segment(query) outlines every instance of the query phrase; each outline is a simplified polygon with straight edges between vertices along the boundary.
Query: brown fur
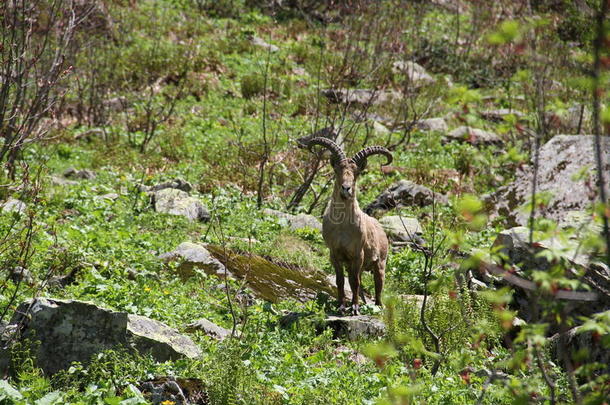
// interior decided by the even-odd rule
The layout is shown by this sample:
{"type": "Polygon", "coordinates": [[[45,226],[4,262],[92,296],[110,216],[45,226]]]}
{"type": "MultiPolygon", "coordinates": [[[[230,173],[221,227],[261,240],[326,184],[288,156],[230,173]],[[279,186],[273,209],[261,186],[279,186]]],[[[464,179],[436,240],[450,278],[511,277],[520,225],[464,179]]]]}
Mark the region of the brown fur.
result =
{"type": "Polygon", "coordinates": [[[384,231],[378,221],[361,211],[356,196],[356,181],[360,173],[359,167],[351,160],[345,159],[332,165],[335,171],[335,182],[332,198],[326,209],[323,221],[323,237],[330,251],[330,260],[335,270],[338,290],[338,302],[343,309],[345,302],[344,283],[344,269],[346,267],[352,292],[352,309],[355,315],[359,313],[359,297],[362,271],[367,270],[373,273],[375,284],[375,303],[381,306],[381,294],[383,287],[388,249],[388,240],[384,231]]]}

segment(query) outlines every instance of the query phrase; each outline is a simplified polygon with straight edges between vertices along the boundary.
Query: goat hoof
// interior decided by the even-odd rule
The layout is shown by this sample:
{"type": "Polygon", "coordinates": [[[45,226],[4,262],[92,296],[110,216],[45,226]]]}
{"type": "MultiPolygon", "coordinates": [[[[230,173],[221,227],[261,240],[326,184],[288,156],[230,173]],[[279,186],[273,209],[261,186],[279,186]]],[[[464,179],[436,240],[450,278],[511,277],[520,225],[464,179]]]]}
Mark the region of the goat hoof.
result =
{"type": "Polygon", "coordinates": [[[359,309],[359,305],[353,305],[352,308],[352,314],[355,315],[360,315],[359,309]]]}
{"type": "Polygon", "coordinates": [[[343,313],[345,313],[347,309],[347,307],[343,304],[341,304],[338,308],[338,312],[343,313]]]}

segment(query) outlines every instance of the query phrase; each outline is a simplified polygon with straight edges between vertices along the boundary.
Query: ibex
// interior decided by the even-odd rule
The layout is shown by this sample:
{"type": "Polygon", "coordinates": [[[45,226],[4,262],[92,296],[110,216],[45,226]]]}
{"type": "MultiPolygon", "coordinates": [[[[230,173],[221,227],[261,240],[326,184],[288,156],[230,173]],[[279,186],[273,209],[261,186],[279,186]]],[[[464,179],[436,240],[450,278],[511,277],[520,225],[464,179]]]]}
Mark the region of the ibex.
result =
{"type": "Polygon", "coordinates": [[[368,157],[375,154],[381,154],[387,157],[386,165],[392,163],[392,156],[389,150],[380,146],[366,147],[351,158],[347,158],[343,150],[334,142],[327,138],[317,137],[306,142],[310,152],[315,145],[323,146],[331,152],[331,164],[335,173],[335,181],[332,197],[326,209],[323,219],[323,238],[330,251],[330,261],[335,270],[339,305],[342,312],[345,308],[344,275],[344,267],[347,268],[352,295],[352,311],[355,315],[359,314],[359,296],[361,292],[361,274],[364,269],[373,272],[375,286],[375,303],[381,306],[381,295],[384,282],[386,261],[388,252],[388,240],[379,222],[361,211],[356,196],[356,180],[366,167],[368,157]]]}

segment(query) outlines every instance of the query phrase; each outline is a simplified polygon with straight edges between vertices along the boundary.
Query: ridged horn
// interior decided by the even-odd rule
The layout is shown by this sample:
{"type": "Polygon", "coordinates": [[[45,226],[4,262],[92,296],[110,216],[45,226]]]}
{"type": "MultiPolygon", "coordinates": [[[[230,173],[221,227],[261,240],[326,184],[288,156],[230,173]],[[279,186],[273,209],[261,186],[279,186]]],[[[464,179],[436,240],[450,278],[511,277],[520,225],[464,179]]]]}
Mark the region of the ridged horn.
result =
{"type": "Polygon", "coordinates": [[[393,161],[393,157],[391,153],[387,148],[379,146],[372,146],[363,149],[359,152],[353,156],[351,160],[358,166],[360,170],[364,170],[366,166],[368,157],[375,154],[379,154],[384,155],[387,159],[385,165],[389,165],[393,161]]]}
{"type": "Polygon", "coordinates": [[[321,137],[315,137],[308,141],[307,146],[309,151],[313,152],[312,148],[316,145],[322,146],[328,149],[331,153],[331,160],[334,162],[341,162],[347,158],[343,150],[333,141],[327,138],[321,137]]]}

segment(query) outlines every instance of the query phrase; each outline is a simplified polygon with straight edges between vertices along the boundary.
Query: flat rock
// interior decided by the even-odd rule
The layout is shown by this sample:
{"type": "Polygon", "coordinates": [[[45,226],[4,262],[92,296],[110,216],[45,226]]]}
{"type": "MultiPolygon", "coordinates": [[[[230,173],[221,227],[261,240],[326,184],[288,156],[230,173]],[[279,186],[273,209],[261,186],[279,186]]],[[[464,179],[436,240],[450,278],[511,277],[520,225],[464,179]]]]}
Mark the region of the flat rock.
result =
{"type": "Polygon", "coordinates": [[[439,193],[434,192],[426,187],[407,180],[400,180],[384,191],[370,204],[363,210],[370,215],[387,211],[396,208],[400,208],[410,206],[414,206],[423,207],[435,203],[446,204],[448,201],[447,197],[439,193]]]}
{"type": "Polygon", "coordinates": [[[146,398],[153,405],[191,405],[208,404],[210,403],[206,388],[204,384],[200,379],[192,378],[183,378],[168,376],[162,376],[139,383],[139,388],[146,398]]]}
{"type": "Polygon", "coordinates": [[[138,187],[139,191],[146,192],[154,192],[170,188],[181,190],[188,193],[194,189],[191,183],[181,178],[175,178],[175,179],[167,181],[151,186],[139,185],[138,187]]]}
{"type": "Polygon", "coordinates": [[[363,106],[370,105],[378,105],[398,101],[404,96],[396,91],[357,89],[327,89],[322,91],[323,95],[328,98],[331,102],[351,105],[352,104],[363,106]]]}
{"type": "Polygon", "coordinates": [[[467,142],[473,145],[482,145],[501,144],[503,141],[498,135],[492,132],[466,126],[461,126],[446,134],[445,137],[447,141],[454,141],[467,142]]]}
{"type": "MultiPolygon", "coordinates": [[[[537,192],[551,193],[552,197],[547,205],[537,208],[535,215],[556,221],[561,225],[569,224],[569,213],[576,211],[583,212],[590,208],[592,203],[600,200],[596,185],[596,166],[593,135],[556,135],[539,149],[539,165],[537,177],[537,192]]],[[[484,198],[492,219],[501,216],[509,226],[528,225],[529,212],[523,212],[520,208],[530,200],[533,174],[533,166],[529,165],[517,171],[515,181],[484,198]]],[[[602,137],[603,170],[606,174],[610,173],[610,138],[602,137]]],[[[610,176],[606,176],[605,189],[609,189],[610,176]]]]}
{"type": "Polygon", "coordinates": [[[27,206],[25,203],[17,199],[13,198],[9,198],[8,200],[3,203],[2,204],[2,212],[5,213],[15,213],[22,214],[26,212],[27,206]]]}
{"type": "Polygon", "coordinates": [[[183,216],[193,222],[198,221],[206,222],[210,219],[210,215],[208,211],[198,199],[190,196],[184,191],[172,188],[166,188],[153,193],[152,199],[154,207],[157,212],[183,216]]]}
{"type": "MultiPolygon", "coordinates": [[[[185,357],[192,358],[200,356],[201,352],[191,339],[180,334],[175,330],[160,322],[141,316],[104,309],[88,302],[45,298],[24,301],[18,308],[9,325],[22,325],[19,339],[32,338],[40,342],[33,353],[38,366],[46,373],[52,374],[67,368],[75,361],[87,364],[92,356],[105,350],[123,348],[135,351],[143,355],[150,354],[159,362],[174,360],[185,357]]],[[[4,353],[0,358],[7,359],[9,353],[4,353]]],[[[2,369],[8,364],[0,364],[2,369]]]]}
{"type": "Polygon", "coordinates": [[[391,242],[416,242],[421,243],[421,237],[423,231],[417,219],[412,217],[407,217],[395,215],[390,216],[384,216],[379,221],[391,242]]]}
{"type": "Polygon", "coordinates": [[[486,110],[479,113],[485,119],[492,121],[498,122],[503,121],[506,116],[512,115],[519,119],[523,118],[524,114],[520,111],[503,108],[502,109],[486,110]]]}
{"type": "Polygon", "coordinates": [[[286,221],[291,230],[295,231],[294,230],[306,228],[310,228],[322,231],[322,225],[320,221],[315,217],[311,215],[307,214],[300,214],[294,215],[271,209],[264,209],[263,213],[270,216],[274,216],[286,221]]]}
{"type": "Polygon", "coordinates": [[[274,53],[280,51],[279,47],[276,46],[272,44],[267,43],[266,41],[261,38],[255,36],[251,38],[251,43],[254,45],[270,51],[274,53]]]}
{"type": "Polygon", "coordinates": [[[377,338],[382,337],[385,333],[386,329],[385,325],[382,321],[375,317],[364,315],[359,315],[355,316],[346,316],[344,317],[330,316],[325,319],[323,323],[324,328],[332,328],[334,338],[344,338],[351,340],[377,338]]]}
{"type": "Polygon", "coordinates": [[[257,297],[273,303],[288,299],[304,302],[314,300],[321,294],[337,298],[337,288],[327,281],[327,276],[324,272],[308,268],[303,268],[286,263],[276,262],[261,256],[245,253],[237,252],[224,247],[213,245],[207,245],[208,251],[227,268],[233,278],[245,281],[245,284],[253,293],[257,297]]]}
{"type": "Polygon", "coordinates": [[[204,318],[202,318],[191,323],[187,325],[186,330],[188,332],[192,332],[199,331],[212,338],[220,341],[223,340],[231,335],[231,331],[220,326],[204,318]]]}
{"type": "Polygon", "coordinates": [[[433,77],[427,72],[425,68],[418,64],[414,62],[410,61],[397,61],[392,64],[392,69],[394,73],[401,73],[405,74],[408,78],[410,83],[415,86],[418,87],[434,83],[435,81],[433,77]]]}
{"type": "Polygon", "coordinates": [[[76,169],[72,167],[70,168],[69,168],[63,173],[63,177],[68,178],[70,178],[92,180],[96,178],[96,174],[92,171],[87,169],[79,170],[76,169]]]}
{"type": "Polygon", "coordinates": [[[189,242],[182,242],[177,248],[170,252],[159,255],[159,259],[168,262],[178,262],[178,266],[177,270],[179,275],[184,279],[192,278],[196,273],[196,269],[200,269],[209,274],[220,276],[224,276],[225,270],[224,265],[214,258],[206,248],[201,244],[189,242]]]}
{"type": "Polygon", "coordinates": [[[415,125],[419,129],[423,131],[431,131],[444,132],[448,131],[448,127],[444,118],[433,118],[425,119],[417,121],[415,125]]]}

